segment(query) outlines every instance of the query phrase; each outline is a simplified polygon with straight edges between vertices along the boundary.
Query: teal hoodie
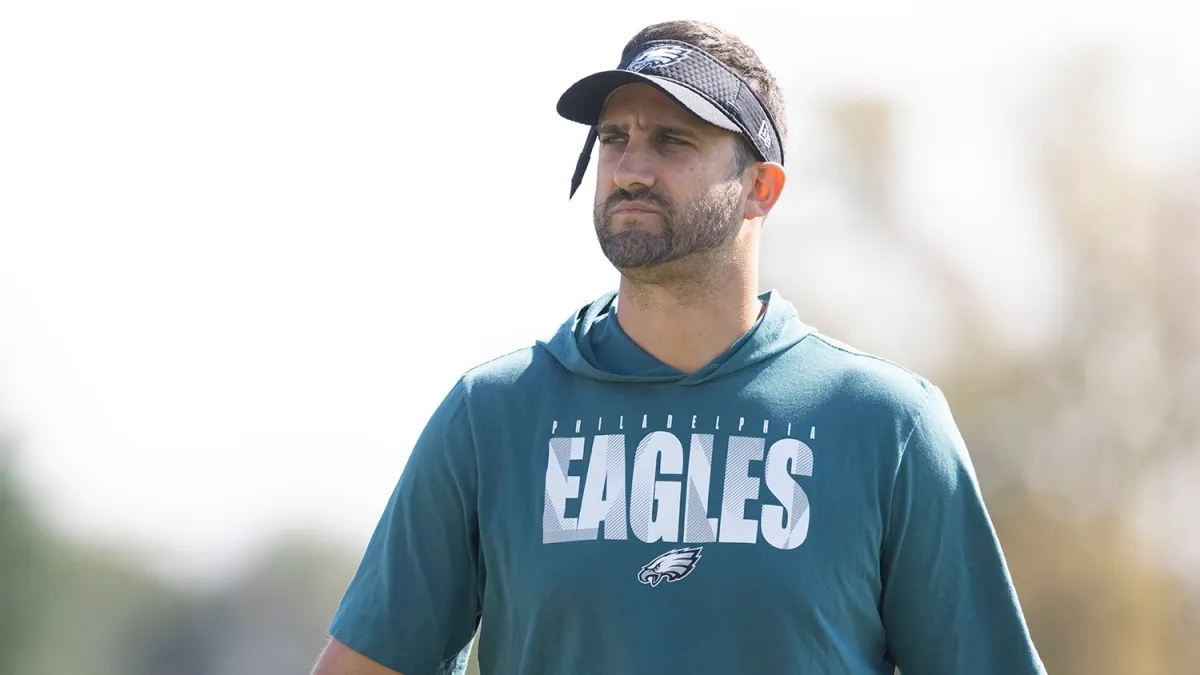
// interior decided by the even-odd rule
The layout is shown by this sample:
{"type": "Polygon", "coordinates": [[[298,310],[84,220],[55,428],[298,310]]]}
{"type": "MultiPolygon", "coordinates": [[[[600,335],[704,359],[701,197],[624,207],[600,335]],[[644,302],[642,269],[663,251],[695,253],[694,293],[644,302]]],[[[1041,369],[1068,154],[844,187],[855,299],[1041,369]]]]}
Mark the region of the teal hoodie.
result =
{"type": "Polygon", "coordinates": [[[940,390],[906,369],[840,344],[801,322],[791,304],[772,291],[761,296],[766,310],[745,336],[701,370],[687,375],[665,365],[634,343],[618,326],[612,292],[578,310],[549,340],[481,365],[459,379],[421,433],[330,626],[330,635],[366,656],[406,675],[461,673],[477,627],[482,675],[799,674],[891,675],[895,666],[911,675],[1016,675],[1045,673],[1030,637],[966,448],[940,390]]]}

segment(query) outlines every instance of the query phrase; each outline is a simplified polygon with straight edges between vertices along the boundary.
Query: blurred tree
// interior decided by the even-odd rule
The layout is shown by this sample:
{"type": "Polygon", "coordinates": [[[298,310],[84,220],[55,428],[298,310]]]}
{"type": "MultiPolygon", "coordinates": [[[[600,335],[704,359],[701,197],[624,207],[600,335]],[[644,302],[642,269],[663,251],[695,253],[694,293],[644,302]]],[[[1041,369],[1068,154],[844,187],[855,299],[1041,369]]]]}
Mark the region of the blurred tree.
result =
{"type": "Polygon", "coordinates": [[[84,672],[96,675],[138,675],[162,672],[143,669],[141,631],[156,620],[157,613],[173,596],[128,562],[111,553],[72,544],[54,537],[33,513],[29,500],[19,489],[7,464],[14,454],[11,446],[0,447],[0,461],[7,462],[0,476],[0,673],[36,673],[50,675],[84,672]]]}
{"type": "Polygon", "coordinates": [[[153,646],[147,639],[164,619],[179,608],[182,599],[179,594],[143,570],[126,554],[59,540],[54,546],[47,572],[53,580],[53,589],[45,597],[46,620],[41,633],[30,645],[34,661],[38,666],[32,673],[66,673],[87,672],[94,675],[158,675],[162,673],[151,660],[153,646]]]}
{"type": "Polygon", "coordinates": [[[26,645],[37,637],[44,622],[42,601],[51,585],[44,571],[48,556],[48,542],[28,508],[25,496],[18,490],[11,467],[13,452],[10,441],[0,436],[0,673],[31,672],[26,645]]]}
{"type": "Polygon", "coordinates": [[[1182,580],[1169,572],[1130,524],[1117,513],[1086,515],[1074,512],[1068,503],[1044,495],[1010,493],[992,495],[992,509],[1033,636],[1050,672],[1072,674],[1136,673],[1145,674],[1186,672],[1197,656],[1192,640],[1197,623],[1188,623],[1187,590],[1182,580]]]}
{"type": "Polygon", "coordinates": [[[357,558],[340,549],[325,545],[303,536],[280,537],[247,571],[197,606],[199,630],[190,636],[200,640],[210,660],[205,675],[260,675],[264,673],[309,673],[327,638],[326,628],[355,569],[357,558]]]}
{"type": "Polygon", "coordinates": [[[325,641],[327,622],[354,570],[355,558],[347,552],[297,536],[280,538],[241,575],[215,589],[187,593],[156,578],[130,553],[72,542],[56,536],[38,521],[7,467],[11,448],[0,445],[0,551],[0,672],[47,675],[261,675],[265,673],[308,673],[325,641]]]}

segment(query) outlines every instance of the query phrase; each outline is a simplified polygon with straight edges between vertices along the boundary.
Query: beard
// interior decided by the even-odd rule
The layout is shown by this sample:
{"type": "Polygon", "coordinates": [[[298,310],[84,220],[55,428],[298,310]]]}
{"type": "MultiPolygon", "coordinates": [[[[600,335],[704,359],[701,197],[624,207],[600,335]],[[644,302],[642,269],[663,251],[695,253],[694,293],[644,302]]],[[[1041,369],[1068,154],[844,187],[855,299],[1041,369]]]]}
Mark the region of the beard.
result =
{"type": "Polygon", "coordinates": [[[599,243],[605,255],[618,270],[626,270],[653,267],[721,249],[738,234],[741,224],[741,183],[731,181],[717,184],[681,208],[664,195],[649,188],[633,192],[618,188],[603,201],[598,201],[594,207],[594,223],[599,243]],[[663,220],[659,231],[650,231],[634,222],[626,229],[619,231],[614,230],[612,211],[626,201],[641,201],[661,209],[661,214],[639,216],[630,220],[657,218],[663,220]]]}

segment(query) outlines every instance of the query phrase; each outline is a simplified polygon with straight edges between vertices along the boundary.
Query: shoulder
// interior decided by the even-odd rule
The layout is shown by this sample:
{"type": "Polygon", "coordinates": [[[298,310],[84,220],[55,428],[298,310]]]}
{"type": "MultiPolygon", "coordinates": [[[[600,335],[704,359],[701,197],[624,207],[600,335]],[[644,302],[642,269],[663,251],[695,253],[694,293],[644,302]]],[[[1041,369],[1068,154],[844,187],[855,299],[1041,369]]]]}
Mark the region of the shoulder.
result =
{"type": "Polygon", "coordinates": [[[534,366],[538,353],[542,348],[537,345],[531,345],[501,355],[476,365],[464,372],[461,378],[462,385],[468,392],[480,388],[506,387],[515,384],[534,366]]]}
{"type": "Polygon", "coordinates": [[[546,367],[545,348],[539,345],[532,345],[496,357],[471,367],[460,375],[438,405],[431,417],[428,425],[429,429],[442,429],[452,427],[459,429],[469,428],[471,424],[459,425],[459,421],[475,419],[481,412],[493,408],[498,401],[518,400],[525,389],[531,387],[531,382],[546,382],[545,374],[536,372],[546,367]]]}
{"type": "Polygon", "coordinates": [[[865,408],[894,418],[898,416],[916,418],[940,393],[937,387],[925,377],[894,361],[865,351],[823,334],[814,332],[798,345],[806,358],[802,361],[806,377],[819,391],[843,404],[861,410],[865,408]]]}
{"type": "Polygon", "coordinates": [[[500,396],[510,397],[538,389],[544,389],[561,369],[556,361],[540,342],[501,355],[469,368],[459,379],[458,387],[465,398],[476,399],[500,396]]]}

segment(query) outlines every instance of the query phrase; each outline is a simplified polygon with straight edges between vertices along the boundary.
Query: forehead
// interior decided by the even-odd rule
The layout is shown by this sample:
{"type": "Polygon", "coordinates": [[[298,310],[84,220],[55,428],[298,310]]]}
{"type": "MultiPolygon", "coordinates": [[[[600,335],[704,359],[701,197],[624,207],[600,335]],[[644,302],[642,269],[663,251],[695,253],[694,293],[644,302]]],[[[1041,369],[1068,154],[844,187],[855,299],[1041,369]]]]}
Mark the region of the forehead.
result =
{"type": "Polygon", "coordinates": [[[613,92],[606,101],[600,115],[601,125],[635,117],[652,120],[659,123],[669,123],[676,126],[684,126],[698,130],[711,126],[698,118],[655,87],[641,83],[635,83],[622,86],[613,92]]]}

